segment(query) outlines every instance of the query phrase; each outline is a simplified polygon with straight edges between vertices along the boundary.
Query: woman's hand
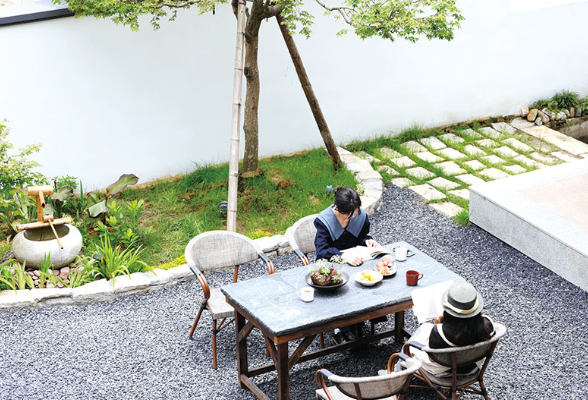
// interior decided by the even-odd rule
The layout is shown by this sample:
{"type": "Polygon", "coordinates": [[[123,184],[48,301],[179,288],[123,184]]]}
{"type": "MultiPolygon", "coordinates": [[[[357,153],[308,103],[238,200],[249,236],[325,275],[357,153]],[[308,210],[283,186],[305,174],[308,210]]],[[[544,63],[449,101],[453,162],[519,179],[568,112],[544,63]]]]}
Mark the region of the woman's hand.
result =
{"type": "Polygon", "coordinates": [[[365,241],[366,246],[369,247],[376,247],[380,246],[376,241],[372,239],[369,239],[365,241]]]}
{"type": "Polygon", "coordinates": [[[344,261],[353,266],[357,266],[361,265],[364,261],[363,258],[359,257],[356,257],[352,258],[343,256],[342,259],[344,261]]]}
{"type": "Polygon", "coordinates": [[[443,315],[439,315],[441,316],[437,316],[434,320],[434,325],[436,325],[442,323],[443,319],[443,315]]]}

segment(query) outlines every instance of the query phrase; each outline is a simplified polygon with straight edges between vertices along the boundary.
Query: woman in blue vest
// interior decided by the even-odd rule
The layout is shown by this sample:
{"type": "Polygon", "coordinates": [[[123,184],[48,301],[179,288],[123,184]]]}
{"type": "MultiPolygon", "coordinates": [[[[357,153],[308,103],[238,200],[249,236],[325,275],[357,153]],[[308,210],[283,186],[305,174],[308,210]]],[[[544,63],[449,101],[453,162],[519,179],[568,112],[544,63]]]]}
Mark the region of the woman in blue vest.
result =
{"type": "MultiPolygon", "coordinates": [[[[337,255],[342,256],[342,250],[358,246],[376,247],[380,245],[369,235],[370,223],[367,214],[361,207],[361,200],[358,194],[354,189],[347,187],[337,187],[335,193],[335,199],[334,204],[320,213],[314,223],[317,230],[315,241],[316,255],[316,259],[329,259],[333,256],[337,255]]],[[[364,259],[358,258],[343,260],[355,266],[362,264],[364,259]]]]}

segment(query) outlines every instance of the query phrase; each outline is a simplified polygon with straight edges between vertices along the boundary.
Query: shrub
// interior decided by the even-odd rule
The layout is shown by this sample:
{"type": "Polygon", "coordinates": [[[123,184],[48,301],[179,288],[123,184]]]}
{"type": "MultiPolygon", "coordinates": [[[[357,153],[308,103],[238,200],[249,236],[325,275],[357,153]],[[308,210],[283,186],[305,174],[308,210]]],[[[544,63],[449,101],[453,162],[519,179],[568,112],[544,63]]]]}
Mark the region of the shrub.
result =
{"type": "Polygon", "coordinates": [[[95,279],[105,278],[111,280],[117,276],[125,274],[129,275],[135,272],[141,272],[147,269],[147,265],[143,261],[139,260],[143,249],[139,248],[135,249],[123,249],[119,246],[114,247],[107,235],[101,239],[100,244],[96,246],[95,263],[91,264],[92,274],[95,279]]]}
{"type": "Polygon", "coordinates": [[[577,107],[579,104],[579,97],[578,93],[570,91],[564,90],[562,92],[558,92],[552,97],[551,102],[554,107],[558,109],[567,109],[571,107],[577,107]]]}

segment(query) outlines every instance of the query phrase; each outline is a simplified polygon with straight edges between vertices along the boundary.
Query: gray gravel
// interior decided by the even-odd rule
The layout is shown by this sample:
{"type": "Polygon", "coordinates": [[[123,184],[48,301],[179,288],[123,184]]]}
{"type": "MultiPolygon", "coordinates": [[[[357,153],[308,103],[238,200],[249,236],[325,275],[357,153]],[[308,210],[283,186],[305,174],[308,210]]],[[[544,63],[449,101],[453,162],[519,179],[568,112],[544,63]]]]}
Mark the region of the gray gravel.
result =
{"type": "MultiPolygon", "coordinates": [[[[212,370],[209,316],[204,316],[192,342],[187,336],[202,293],[195,280],[151,294],[129,296],[112,302],[79,306],[65,306],[0,315],[0,399],[254,399],[251,393],[237,387],[233,327],[221,333],[218,340],[219,368],[212,370]]],[[[586,375],[584,367],[588,358],[588,294],[474,225],[463,227],[424,206],[410,191],[388,185],[384,195],[384,204],[372,219],[374,237],[382,243],[404,240],[419,248],[474,284],[484,297],[487,314],[508,326],[508,336],[500,342],[486,375],[490,398],[495,399],[586,399],[586,375]]],[[[329,356],[296,366],[291,375],[291,399],[314,399],[316,368],[325,367],[338,374],[369,375],[384,367],[390,354],[400,349],[388,339],[363,349],[329,356]]],[[[251,340],[250,365],[260,365],[267,361],[261,336],[254,333],[251,340]]],[[[258,379],[261,387],[274,399],[276,392],[275,373],[258,379]]],[[[274,259],[278,271],[298,263],[291,253],[274,259]]],[[[408,399],[433,399],[432,393],[411,389],[408,399]]],[[[263,266],[258,263],[241,269],[245,276],[260,274],[263,266]]],[[[230,282],[231,273],[213,275],[210,280],[215,284],[230,282]]],[[[414,330],[416,319],[407,311],[407,327],[414,330]]]]}

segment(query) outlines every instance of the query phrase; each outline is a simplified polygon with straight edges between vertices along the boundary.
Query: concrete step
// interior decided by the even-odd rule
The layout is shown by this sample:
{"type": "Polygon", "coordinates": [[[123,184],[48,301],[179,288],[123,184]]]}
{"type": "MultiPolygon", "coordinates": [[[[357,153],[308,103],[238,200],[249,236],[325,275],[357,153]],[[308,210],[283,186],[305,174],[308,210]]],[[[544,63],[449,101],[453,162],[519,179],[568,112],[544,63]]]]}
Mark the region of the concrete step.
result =
{"type": "Polygon", "coordinates": [[[498,180],[479,184],[470,187],[470,221],[482,228],[582,289],[588,291],[588,160],[579,160],[498,180]]]}

